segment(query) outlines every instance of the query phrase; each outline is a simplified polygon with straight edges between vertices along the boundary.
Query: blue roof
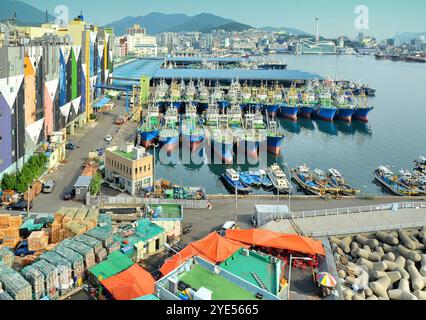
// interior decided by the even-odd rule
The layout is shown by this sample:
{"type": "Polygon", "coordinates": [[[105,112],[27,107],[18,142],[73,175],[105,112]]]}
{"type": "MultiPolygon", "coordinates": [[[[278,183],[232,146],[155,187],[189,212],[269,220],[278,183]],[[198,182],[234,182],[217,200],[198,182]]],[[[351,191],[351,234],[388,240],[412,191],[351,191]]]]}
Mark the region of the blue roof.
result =
{"type": "Polygon", "coordinates": [[[155,73],[160,69],[164,62],[164,60],[160,59],[139,59],[118,67],[114,69],[113,78],[120,78],[136,80],[139,82],[142,76],[148,76],[152,78],[155,73]]]}
{"type": "Polygon", "coordinates": [[[214,57],[210,58],[196,57],[172,57],[167,59],[168,62],[185,62],[200,63],[204,61],[211,62],[215,62],[234,63],[239,63],[244,62],[248,60],[247,58],[225,57],[214,57]]]}

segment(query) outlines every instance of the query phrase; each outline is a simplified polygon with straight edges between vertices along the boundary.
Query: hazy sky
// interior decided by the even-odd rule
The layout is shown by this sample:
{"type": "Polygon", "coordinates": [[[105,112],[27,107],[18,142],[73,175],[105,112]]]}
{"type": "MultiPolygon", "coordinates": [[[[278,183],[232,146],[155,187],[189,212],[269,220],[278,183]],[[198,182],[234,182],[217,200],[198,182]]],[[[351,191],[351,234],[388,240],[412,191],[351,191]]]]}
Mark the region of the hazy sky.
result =
{"type": "Polygon", "coordinates": [[[215,14],[257,27],[269,25],[276,27],[283,26],[297,28],[311,33],[315,33],[315,17],[320,18],[320,34],[326,36],[336,36],[342,34],[354,36],[360,31],[381,38],[393,36],[398,32],[421,32],[426,31],[426,0],[297,0],[94,0],[23,0],[41,9],[48,9],[51,14],[57,5],[65,5],[69,7],[71,18],[77,15],[82,8],[87,20],[103,25],[126,16],[140,16],[151,12],[195,14],[206,12],[215,14]],[[355,8],[360,5],[366,5],[369,10],[369,30],[356,30],[355,25],[356,15],[355,8]]]}

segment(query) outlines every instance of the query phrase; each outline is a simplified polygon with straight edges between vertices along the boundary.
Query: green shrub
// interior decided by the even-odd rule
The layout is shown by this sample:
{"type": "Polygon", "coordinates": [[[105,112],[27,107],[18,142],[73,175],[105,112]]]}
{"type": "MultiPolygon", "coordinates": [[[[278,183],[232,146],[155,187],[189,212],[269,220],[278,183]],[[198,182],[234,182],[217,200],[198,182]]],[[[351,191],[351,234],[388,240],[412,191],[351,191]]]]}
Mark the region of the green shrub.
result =
{"type": "Polygon", "coordinates": [[[90,185],[90,191],[91,195],[96,195],[101,191],[102,179],[101,173],[98,171],[92,179],[90,185]]]}

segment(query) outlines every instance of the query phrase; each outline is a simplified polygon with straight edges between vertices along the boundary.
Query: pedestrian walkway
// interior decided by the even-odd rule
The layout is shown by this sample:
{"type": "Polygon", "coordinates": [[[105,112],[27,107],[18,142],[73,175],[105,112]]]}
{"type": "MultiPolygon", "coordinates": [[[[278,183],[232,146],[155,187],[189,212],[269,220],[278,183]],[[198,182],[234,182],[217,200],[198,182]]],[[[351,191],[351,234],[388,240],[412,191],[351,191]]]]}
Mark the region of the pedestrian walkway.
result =
{"type": "MultiPolygon", "coordinates": [[[[306,236],[317,237],[322,237],[334,235],[341,235],[362,233],[373,232],[381,230],[393,230],[401,228],[418,228],[426,225],[426,208],[418,209],[402,209],[395,211],[377,211],[365,213],[351,213],[351,214],[303,218],[300,218],[294,221],[306,236]]],[[[265,229],[284,233],[297,233],[289,220],[270,222],[262,228],[265,229]]]]}

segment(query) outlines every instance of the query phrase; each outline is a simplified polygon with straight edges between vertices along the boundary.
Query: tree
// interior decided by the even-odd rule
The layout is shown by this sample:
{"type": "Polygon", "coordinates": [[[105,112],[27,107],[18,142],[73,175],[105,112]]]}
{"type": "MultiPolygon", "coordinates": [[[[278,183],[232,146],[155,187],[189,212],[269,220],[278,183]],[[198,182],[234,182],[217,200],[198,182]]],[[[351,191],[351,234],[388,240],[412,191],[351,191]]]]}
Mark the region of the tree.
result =
{"type": "Polygon", "coordinates": [[[11,174],[5,174],[1,182],[1,186],[2,190],[15,190],[17,187],[17,177],[15,173],[11,174]]]}
{"type": "Polygon", "coordinates": [[[96,195],[101,191],[102,179],[101,173],[98,171],[97,171],[90,184],[90,191],[91,195],[96,195]]]}

